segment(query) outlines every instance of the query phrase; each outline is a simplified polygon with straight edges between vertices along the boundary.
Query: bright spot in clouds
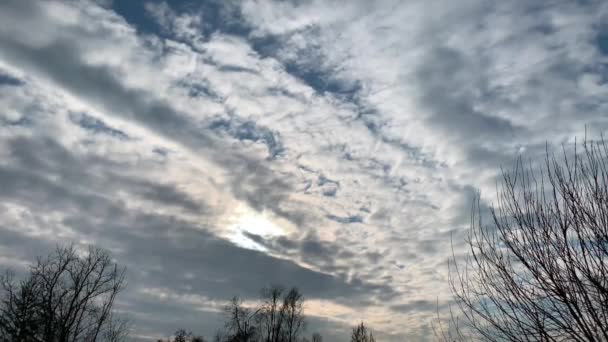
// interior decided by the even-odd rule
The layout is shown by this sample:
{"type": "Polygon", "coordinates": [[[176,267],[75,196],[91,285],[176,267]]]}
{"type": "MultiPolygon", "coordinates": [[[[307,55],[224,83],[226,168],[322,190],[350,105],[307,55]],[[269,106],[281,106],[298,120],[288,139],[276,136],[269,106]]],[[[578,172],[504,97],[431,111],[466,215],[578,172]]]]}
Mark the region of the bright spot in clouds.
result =
{"type": "Polygon", "coordinates": [[[274,223],[271,214],[267,211],[257,212],[245,205],[239,205],[232,214],[229,220],[233,222],[228,225],[227,239],[242,247],[262,251],[268,250],[246,234],[251,234],[262,238],[269,239],[275,238],[286,234],[286,229],[274,223]]]}

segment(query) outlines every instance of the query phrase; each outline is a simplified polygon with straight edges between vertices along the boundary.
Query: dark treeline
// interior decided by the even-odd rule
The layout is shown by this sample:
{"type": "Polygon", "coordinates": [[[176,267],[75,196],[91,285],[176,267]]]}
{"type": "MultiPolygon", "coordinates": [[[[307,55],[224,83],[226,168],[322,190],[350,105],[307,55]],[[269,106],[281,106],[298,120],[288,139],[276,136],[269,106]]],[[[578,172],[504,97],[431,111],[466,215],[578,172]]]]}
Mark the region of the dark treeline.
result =
{"type": "MultiPolygon", "coordinates": [[[[608,145],[602,140],[582,143],[582,152],[575,150],[571,157],[566,151],[559,157],[547,152],[544,165],[539,171],[519,159],[513,172],[504,172],[495,205],[484,209],[479,198],[474,202],[467,244],[468,253],[462,260],[454,254],[449,266],[449,281],[458,310],[451,309],[449,318],[435,325],[436,338],[442,341],[528,341],[551,342],[565,341],[588,342],[608,341],[608,145]]],[[[118,266],[104,250],[92,247],[83,252],[71,247],[59,247],[47,257],[37,259],[23,277],[15,277],[10,271],[0,278],[0,342],[117,342],[128,340],[129,324],[112,309],[125,281],[125,269],[118,266]]],[[[259,304],[253,307],[245,305],[238,296],[228,302],[223,313],[224,323],[216,335],[208,340],[182,330],[176,332],[169,342],[322,342],[321,334],[307,332],[304,311],[304,297],[298,289],[273,286],[262,290],[259,304]]],[[[352,329],[350,340],[354,342],[376,342],[371,330],[362,323],[352,329]]]]}
{"type": "MultiPolygon", "coordinates": [[[[18,278],[10,270],[0,277],[0,342],[119,342],[129,340],[130,322],[117,314],[113,307],[118,294],[124,289],[126,269],[117,265],[106,250],[91,247],[86,251],[79,251],[73,246],[59,247],[46,257],[38,257],[26,274],[18,278]]],[[[273,286],[262,289],[260,304],[256,307],[247,307],[239,297],[232,298],[225,307],[223,313],[225,323],[210,340],[181,329],[167,342],[323,342],[322,336],[316,332],[307,337],[304,310],[304,295],[295,287],[289,289],[279,286],[273,286]]],[[[362,323],[353,329],[352,342],[375,342],[372,332],[362,323]]]]}
{"type": "MultiPolygon", "coordinates": [[[[217,332],[211,341],[216,342],[323,342],[323,336],[315,331],[310,337],[306,335],[306,323],[304,313],[304,298],[298,289],[294,287],[287,289],[281,286],[272,286],[262,289],[259,304],[254,307],[246,307],[239,297],[233,297],[224,308],[224,327],[217,332]]],[[[362,321],[358,326],[352,329],[351,342],[376,342],[373,333],[362,321]]],[[[195,335],[183,329],[176,331],[174,338],[166,340],[159,339],[158,342],[200,342],[207,341],[204,337],[195,335]]]]}

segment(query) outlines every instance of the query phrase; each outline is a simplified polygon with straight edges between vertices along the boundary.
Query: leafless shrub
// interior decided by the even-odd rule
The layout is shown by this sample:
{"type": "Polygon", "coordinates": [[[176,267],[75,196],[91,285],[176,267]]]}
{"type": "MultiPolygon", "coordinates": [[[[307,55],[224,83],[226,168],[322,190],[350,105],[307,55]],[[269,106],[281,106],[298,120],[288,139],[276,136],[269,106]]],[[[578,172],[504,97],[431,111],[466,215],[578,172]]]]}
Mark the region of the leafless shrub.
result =
{"type": "Polygon", "coordinates": [[[52,341],[65,342],[88,341],[119,341],[125,337],[128,330],[126,321],[122,321],[115,316],[112,310],[116,297],[125,285],[125,269],[118,266],[106,251],[91,247],[85,255],[80,256],[75,248],[71,246],[66,248],[59,247],[46,258],[38,258],[25,279],[17,282],[11,273],[7,273],[0,281],[1,300],[0,305],[0,338],[4,341],[18,342],[23,341],[52,341]]]}
{"type": "Polygon", "coordinates": [[[493,341],[608,341],[608,145],[602,141],[583,141],[581,151],[575,150],[571,156],[564,150],[560,157],[547,151],[544,167],[537,171],[531,165],[519,159],[512,173],[504,172],[496,203],[491,209],[491,224],[487,225],[482,220],[479,199],[475,200],[468,240],[469,255],[464,264],[457,263],[455,259],[450,263],[450,283],[466,325],[453,326],[456,320],[452,316],[452,335],[439,334],[441,340],[479,339],[493,341]]]}
{"type": "Polygon", "coordinates": [[[376,341],[371,330],[361,322],[361,323],[352,329],[351,340],[351,342],[374,342],[376,341]]]}

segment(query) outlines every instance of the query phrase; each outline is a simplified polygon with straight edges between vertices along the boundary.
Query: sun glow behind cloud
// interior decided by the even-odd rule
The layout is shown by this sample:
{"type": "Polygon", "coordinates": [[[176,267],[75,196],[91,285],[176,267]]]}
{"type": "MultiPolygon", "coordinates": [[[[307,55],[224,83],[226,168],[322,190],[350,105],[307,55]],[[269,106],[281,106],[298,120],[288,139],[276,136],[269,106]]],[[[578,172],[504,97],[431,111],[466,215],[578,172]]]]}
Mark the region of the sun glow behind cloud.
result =
{"type": "Polygon", "coordinates": [[[231,215],[225,237],[240,247],[267,252],[265,247],[253,240],[247,235],[250,234],[267,238],[274,238],[280,236],[286,235],[287,229],[275,222],[276,219],[267,211],[258,212],[245,205],[239,205],[231,215]]]}

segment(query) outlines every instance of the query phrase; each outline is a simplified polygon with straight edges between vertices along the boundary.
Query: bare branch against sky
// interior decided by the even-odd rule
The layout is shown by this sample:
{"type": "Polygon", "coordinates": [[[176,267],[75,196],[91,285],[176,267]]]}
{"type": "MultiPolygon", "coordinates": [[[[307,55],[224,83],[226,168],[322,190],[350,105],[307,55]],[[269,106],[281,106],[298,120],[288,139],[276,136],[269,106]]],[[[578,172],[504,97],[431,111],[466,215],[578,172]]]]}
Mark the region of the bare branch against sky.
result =
{"type": "Polygon", "coordinates": [[[475,202],[468,239],[469,255],[462,261],[455,259],[451,265],[450,280],[464,324],[457,326],[453,315],[451,327],[443,328],[443,340],[532,341],[602,341],[608,339],[608,169],[608,146],[604,140],[585,141],[572,152],[565,149],[562,154],[547,153],[544,165],[538,168],[520,159],[512,171],[505,171],[500,184],[496,202],[488,215],[482,215],[478,201],[475,202]],[[448,339],[450,333],[458,337],[448,339]]]}

